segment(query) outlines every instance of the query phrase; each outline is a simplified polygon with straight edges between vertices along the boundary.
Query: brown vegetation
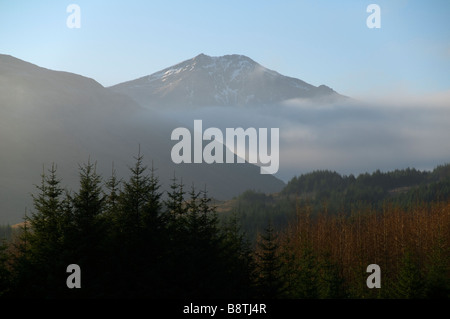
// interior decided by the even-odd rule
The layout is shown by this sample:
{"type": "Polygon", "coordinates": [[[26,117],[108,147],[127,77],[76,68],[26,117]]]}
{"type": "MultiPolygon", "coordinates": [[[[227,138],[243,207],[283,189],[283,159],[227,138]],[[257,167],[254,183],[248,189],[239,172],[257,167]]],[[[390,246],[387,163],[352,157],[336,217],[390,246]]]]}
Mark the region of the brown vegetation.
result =
{"type": "MultiPolygon", "coordinates": [[[[368,209],[355,211],[348,215],[327,213],[326,206],[319,215],[313,215],[309,206],[297,207],[296,221],[290,223],[286,229],[278,233],[277,239],[278,249],[277,255],[282,265],[280,279],[286,284],[284,296],[295,297],[303,295],[299,292],[298,275],[309,271],[308,287],[317,285],[319,292],[325,264],[332,267],[334,280],[341,281],[345,297],[362,298],[396,298],[411,297],[402,281],[411,280],[407,285],[422,284],[419,293],[413,296],[430,297],[437,292],[435,285],[444,285],[444,297],[448,297],[448,283],[450,276],[450,202],[442,203],[418,204],[406,210],[391,205],[385,206],[381,212],[368,209]],[[381,267],[382,289],[369,289],[366,285],[366,279],[370,274],[365,271],[369,264],[377,264],[381,267]],[[418,278],[412,278],[414,274],[402,272],[410,271],[406,264],[411,262],[420,275],[418,278]],[[306,269],[305,262],[306,256],[311,257],[312,269],[306,269]]],[[[337,296],[318,293],[317,297],[332,298],[337,296]]]]}

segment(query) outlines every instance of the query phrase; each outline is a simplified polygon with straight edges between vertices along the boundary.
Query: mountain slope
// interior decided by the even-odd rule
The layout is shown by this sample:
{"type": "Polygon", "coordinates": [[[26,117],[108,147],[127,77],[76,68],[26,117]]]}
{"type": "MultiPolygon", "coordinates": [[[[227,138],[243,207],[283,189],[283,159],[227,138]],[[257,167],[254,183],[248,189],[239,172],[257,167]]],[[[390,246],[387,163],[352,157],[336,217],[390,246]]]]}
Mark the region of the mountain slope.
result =
{"type": "Polygon", "coordinates": [[[248,106],[277,104],[290,99],[304,98],[309,99],[324,99],[331,100],[344,98],[326,85],[317,87],[295,78],[285,76],[264,67],[244,55],[227,55],[219,57],[213,57],[202,54],[195,57],[145,77],[115,85],[109,88],[113,91],[123,93],[133,98],[142,105],[161,108],[191,106],[195,107],[210,106],[248,106]]]}
{"type": "Polygon", "coordinates": [[[259,167],[249,164],[188,164],[176,165],[170,160],[171,149],[175,142],[171,140],[171,133],[180,123],[161,117],[151,110],[145,109],[128,97],[105,88],[93,79],[66,72],[52,71],[6,55],[0,55],[0,224],[20,222],[26,209],[33,209],[30,194],[35,192],[34,184],[39,184],[44,164],[46,170],[54,161],[58,166],[58,174],[62,181],[62,185],[74,190],[78,181],[78,165],[90,159],[97,162],[97,171],[106,178],[110,176],[113,161],[119,177],[129,177],[128,167],[134,164],[133,156],[137,154],[139,145],[149,167],[153,163],[164,189],[168,188],[171,178],[175,175],[189,188],[194,182],[198,189],[206,186],[211,196],[221,199],[231,198],[248,189],[257,189],[267,192],[280,191],[285,183],[270,175],[261,175],[259,167]]]}

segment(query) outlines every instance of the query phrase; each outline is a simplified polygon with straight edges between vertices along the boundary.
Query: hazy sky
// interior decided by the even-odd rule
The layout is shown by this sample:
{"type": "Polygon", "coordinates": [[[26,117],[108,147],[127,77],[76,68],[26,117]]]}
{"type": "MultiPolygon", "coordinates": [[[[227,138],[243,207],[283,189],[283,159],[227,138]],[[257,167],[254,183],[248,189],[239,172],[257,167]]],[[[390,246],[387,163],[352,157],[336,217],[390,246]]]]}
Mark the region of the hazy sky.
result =
{"type": "Polygon", "coordinates": [[[246,55],[263,65],[282,74],[299,78],[314,85],[326,84],[342,94],[355,97],[379,94],[429,94],[450,90],[450,0],[369,0],[323,0],[267,1],[263,0],[229,1],[97,1],[93,0],[47,1],[19,1],[0,0],[0,54],[8,54],[47,68],[72,72],[93,78],[103,85],[108,86],[149,74],[202,53],[214,56],[236,53],[246,55]],[[367,6],[373,2],[381,7],[381,29],[369,29],[366,24],[367,6]],[[80,6],[81,29],[67,28],[67,6],[74,3],[80,6]]]}

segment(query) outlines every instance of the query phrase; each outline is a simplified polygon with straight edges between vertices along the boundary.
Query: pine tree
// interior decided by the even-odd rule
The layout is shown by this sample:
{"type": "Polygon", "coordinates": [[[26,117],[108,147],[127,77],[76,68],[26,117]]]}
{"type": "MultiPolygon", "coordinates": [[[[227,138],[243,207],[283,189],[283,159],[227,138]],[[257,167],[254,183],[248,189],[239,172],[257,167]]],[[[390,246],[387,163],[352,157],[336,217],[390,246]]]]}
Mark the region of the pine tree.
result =
{"type": "Polygon", "coordinates": [[[42,173],[41,178],[41,185],[36,187],[40,193],[32,196],[36,212],[32,212],[31,218],[27,218],[25,222],[28,222],[32,230],[32,236],[30,236],[30,242],[32,251],[41,258],[51,258],[56,254],[61,253],[61,241],[63,237],[63,231],[65,219],[64,212],[62,205],[63,200],[61,197],[64,191],[60,186],[60,181],[56,175],[57,168],[55,164],[52,164],[48,176],[42,173]]]}
{"type": "Polygon", "coordinates": [[[26,213],[18,242],[14,246],[16,253],[13,258],[12,289],[11,294],[15,296],[30,297],[50,297],[59,295],[62,289],[60,282],[64,282],[65,270],[64,266],[65,262],[64,257],[66,233],[66,217],[63,204],[65,199],[61,195],[65,192],[60,186],[60,182],[56,174],[57,167],[53,163],[46,176],[45,169],[41,175],[41,184],[37,186],[38,194],[32,196],[35,210],[29,217],[26,213]]]}
{"type": "Polygon", "coordinates": [[[296,298],[296,288],[298,269],[298,259],[294,247],[294,242],[291,236],[287,235],[283,239],[281,246],[280,259],[282,260],[281,275],[283,279],[284,284],[285,298],[296,298]]]}
{"type": "Polygon", "coordinates": [[[130,168],[131,174],[129,181],[123,183],[123,190],[120,197],[120,222],[119,222],[127,236],[133,236],[140,232],[143,208],[146,202],[146,195],[149,191],[148,178],[145,174],[147,168],[143,163],[143,157],[139,151],[138,156],[134,158],[136,161],[135,166],[130,168]]]}
{"type": "Polygon", "coordinates": [[[31,234],[29,227],[29,217],[25,211],[24,221],[19,228],[20,232],[19,233],[18,240],[12,243],[12,246],[16,253],[11,254],[11,263],[13,266],[10,279],[10,290],[7,296],[16,297],[35,297],[39,294],[34,289],[40,283],[34,278],[35,270],[32,263],[29,241],[31,234]]]}
{"type": "Polygon", "coordinates": [[[425,289],[425,283],[417,262],[410,251],[406,251],[403,256],[401,263],[401,267],[397,277],[397,280],[395,284],[395,297],[401,299],[414,299],[423,298],[425,289]]]}
{"type": "Polygon", "coordinates": [[[153,166],[152,167],[150,176],[146,174],[147,168],[143,162],[143,155],[141,155],[139,150],[134,167],[130,167],[131,175],[129,181],[123,183],[123,189],[119,198],[119,213],[118,224],[121,233],[135,243],[140,240],[140,237],[143,232],[149,233],[150,229],[157,230],[162,222],[161,217],[161,199],[162,193],[158,191],[160,187],[159,180],[155,174],[153,166]]]}
{"type": "Polygon", "coordinates": [[[223,271],[226,275],[226,284],[223,285],[223,296],[233,296],[236,298],[248,298],[255,297],[256,292],[255,289],[254,284],[256,280],[255,275],[255,261],[253,257],[253,251],[249,240],[247,239],[246,234],[241,231],[241,227],[239,223],[237,214],[235,212],[225,223],[223,227],[223,238],[221,252],[223,260],[223,271]]]}
{"type": "Polygon", "coordinates": [[[86,295],[96,294],[101,289],[102,284],[100,280],[103,270],[103,259],[105,252],[104,242],[106,233],[105,225],[101,217],[104,211],[105,203],[105,197],[102,190],[102,181],[101,176],[96,173],[96,165],[89,160],[87,164],[80,166],[79,179],[80,188],[71,199],[72,205],[72,213],[70,217],[70,227],[68,241],[68,248],[66,252],[67,258],[72,263],[79,265],[83,272],[84,282],[84,289],[80,292],[86,295]]]}
{"type": "Polygon", "coordinates": [[[207,240],[211,243],[217,244],[220,239],[218,225],[218,220],[216,212],[216,207],[211,204],[211,199],[208,195],[205,185],[205,189],[199,193],[200,201],[198,207],[200,222],[201,227],[200,230],[203,235],[203,240],[207,240]]]}
{"type": "Polygon", "coordinates": [[[257,244],[258,245],[257,258],[257,268],[258,278],[256,279],[260,297],[270,299],[282,298],[282,292],[283,284],[280,273],[281,265],[278,258],[278,250],[277,237],[270,221],[267,227],[266,227],[257,244]]]}
{"type": "Polygon", "coordinates": [[[127,291],[127,296],[151,297],[157,295],[159,286],[165,277],[160,273],[164,267],[161,261],[167,249],[167,235],[165,231],[165,221],[162,212],[160,185],[152,165],[151,175],[147,175],[147,167],[144,163],[144,157],[139,150],[138,154],[135,158],[135,164],[130,169],[131,176],[128,181],[122,182],[122,188],[118,198],[113,231],[114,235],[113,245],[115,253],[114,272],[118,273],[117,287],[122,292],[127,291]],[[152,286],[147,290],[145,286],[152,286]]]}
{"type": "Polygon", "coordinates": [[[105,186],[108,191],[105,201],[105,214],[107,218],[112,219],[117,218],[118,210],[118,206],[120,195],[119,197],[120,191],[120,186],[122,181],[117,178],[113,162],[112,169],[112,173],[109,179],[106,181],[105,186]]]}
{"type": "Polygon", "coordinates": [[[154,167],[152,161],[152,166],[150,170],[150,175],[148,179],[148,183],[146,195],[146,201],[145,205],[142,219],[143,227],[156,235],[160,231],[163,226],[164,221],[162,215],[162,204],[161,202],[162,192],[159,190],[161,186],[154,167]]]}
{"type": "Polygon", "coordinates": [[[340,299],[346,297],[346,293],[344,287],[344,280],[341,274],[342,272],[339,265],[337,263],[333,262],[330,253],[325,253],[322,257],[319,267],[320,274],[319,275],[319,282],[318,286],[319,294],[320,298],[329,299],[340,299]]]}
{"type": "Polygon", "coordinates": [[[80,167],[80,187],[78,193],[76,193],[72,199],[73,208],[72,219],[71,221],[75,230],[84,236],[88,236],[87,242],[96,243],[91,241],[99,229],[99,217],[104,211],[106,197],[103,194],[101,186],[102,182],[101,176],[96,173],[96,165],[89,162],[80,167]]]}
{"type": "Polygon", "coordinates": [[[34,207],[36,211],[32,213],[31,219],[24,221],[29,224],[30,230],[27,241],[27,248],[29,263],[25,262],[32,268],[32,275],[36,281],[42,280],[41,284],[38,282],[34,285],[36,294],[43,294],[47,296],[55,296],[62,290],[58,284],[65,274],[63,253],[65,249],[64,245],[66,216],[62,205],[63,201],[62,195],[64,191],[60,185],[61,181],[56,177],[57,166],[53,163],[46,176],[43,172],[42,177],[41,185],[36,187],[39,191],[38,195],[33,195],[34,207]]]}
{"type": "Polygon", "coordinates": [[[319,276],[318,269],[318,263],[317,258],[312,248],[308,243],[304,243],[302,248],[300,257],[298,261],[298,270],[296,274],[295,285],[296,286],[295,293],[295,298],[308,299],[315,299],[319,298],[319,285],[318,280],[319,276]]]}
{"type": "Polygon", "coordinates": [[[204,236],[202,226],[204,226],[201,222],[199,200],[200,193],[195,191],[195,187],[193,184],[189,193],[190,198],[186,205],[186,214],[187,216],[186,221],[188,229],[189,234],[192,241],[191,245],[194,246],[202,242],[203,236],[204,236]]]}
{"type": "Polygon", "coordinates": [[[185,194],[183,182],[178,183],[175,173],[170,186],[170,191],[167,192],[167,198],[164,202],[166,208],[165,215],[165,220],[167,220],[169,231],[173,239],[175,238],[173,236],[181,235],[183,236],[186,231],[186,225],[185,220],[188,209],[184,199],[185,194]]]}
{"type": "Polygon", "coordinates": [[[425,289],[426,293],[426,297],[434,299],[439,298],[450,298],[450,248],[445,245],[445,241],[443,237],[439,235],[437,242],[432,248],[430,254],[430,262],[428,266],[428,271],[426,277],[426,285],[425,289]]]}
{"type": "Polygon", "coordinates": [[[162,204],[161,200],[162,194],[159,190],[160,186],[159,179],[156,175],[153,163],[149,174],[146,189],[145,198],[145,202],[142,209],[141,220],[141,225],[140,244],[138,245],[140,252],[138,252],[139,261],[142,265],[142,273],[140,273],[143,283],[142,289],[145,290],[139,294],[142,296],[157,297],[161,288],[165,283],[162,275],[165,266],[164,259],[167,252],[168,239],[168,235],[166,231],[166,221],[162,213],[162,204]]]}

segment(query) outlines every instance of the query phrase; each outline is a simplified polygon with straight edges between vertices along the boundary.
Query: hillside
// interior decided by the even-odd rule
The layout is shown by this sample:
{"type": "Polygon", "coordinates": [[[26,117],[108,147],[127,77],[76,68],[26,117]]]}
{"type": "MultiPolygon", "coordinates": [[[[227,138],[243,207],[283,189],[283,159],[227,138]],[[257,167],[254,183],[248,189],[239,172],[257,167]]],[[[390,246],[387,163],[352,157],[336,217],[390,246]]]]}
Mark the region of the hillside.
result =
{"type": "Polygon", "coordinates": [[[251,239],[255,239],[256,234],[264,229],[270,220],[277,229],[281,229],[296,217],[296,208],[307,210],[314,215],[325,210],[332,215],[340,214],[349,215],[354,211],[368,208],[380,212],[389,204],[406,209],[422,203],[428,204],[433,202],[448,201],[450,197],[450,164],[437,166],[433,171],[422,171],[412,168],[383,172],[378,171],[353,176],[340,175],[336,172],[328,170],[316,171],[295,177],[290,180],[280,193],[274,194],[267,194],[250,191],[245,192],[232,200],[220,203],[218,211],[225,217],[235,213],[241,218],[242,226],[251,239]]]}
{"type": "Polygon", "coordinates": [[[119,178],[126,175],[128,167],[140,148],[148,166],[153,165],[158,172],[164,189],[168,189],[171,180],[175,175],[190,187],[193,183],[199,187],[207,187],[211,196],[222,200],[231,198],[248,189],[252,189],[267,192],[279,192],[285,184],[273,175],[262,175],[258,166],[247,163],[237,165],[231,164],[174,164],[171,159],[171,148],[176,143],[171,140],[171,132],[182,124],[170,117],[162,117],[151,110],[144,108],[128,96],[111,91],[92,79],[72,73],[50,70],[7,55],[0,55],[0,224],[11,224],[20,222],[26,212],[33,209],[30,195],[35,189],[34,185],[40,183],[40,175],[54,163],[58,165],[58,171],[68,190],[74,189],[78,181],[77,166],[89,160],[97,162],[97,171],[105,177],[110,176],[113,162],[119,178]]]}

